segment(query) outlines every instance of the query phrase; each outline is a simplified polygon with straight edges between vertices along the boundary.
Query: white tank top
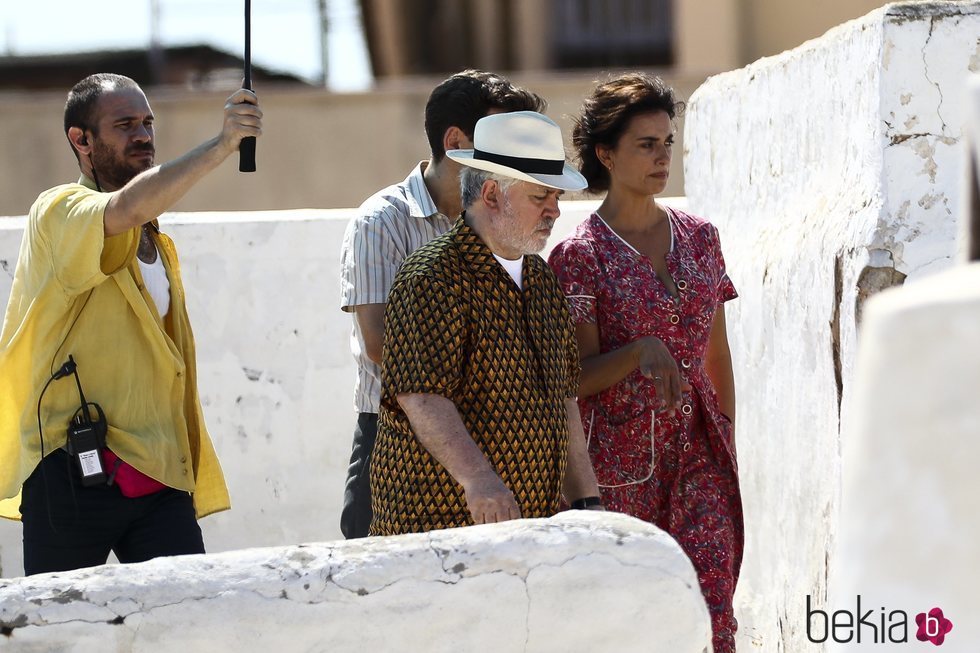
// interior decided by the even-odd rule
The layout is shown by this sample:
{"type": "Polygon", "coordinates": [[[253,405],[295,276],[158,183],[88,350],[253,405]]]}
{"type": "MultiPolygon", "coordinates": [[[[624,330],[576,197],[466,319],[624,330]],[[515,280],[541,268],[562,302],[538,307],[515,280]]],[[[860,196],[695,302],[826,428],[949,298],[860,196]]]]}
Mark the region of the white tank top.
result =
{"type": "Polygon", "coordinates": [[[156,260],[151,264],[145,263],[137,257],[141,272],[147,291],[153,300],[161,319],[165,318],[169,311],[170,303],[170,283],[162,260],[162,256],[158,250],[156,260]]]}

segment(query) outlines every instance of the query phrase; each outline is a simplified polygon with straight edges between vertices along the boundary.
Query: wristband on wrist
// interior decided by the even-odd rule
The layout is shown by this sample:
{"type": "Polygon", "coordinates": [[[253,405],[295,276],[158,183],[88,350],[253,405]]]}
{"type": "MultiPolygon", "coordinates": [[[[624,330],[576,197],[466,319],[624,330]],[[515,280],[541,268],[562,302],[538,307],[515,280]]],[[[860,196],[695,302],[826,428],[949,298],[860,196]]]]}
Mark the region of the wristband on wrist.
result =
{"type": "Polygon", "coordinates": [[[570,507],[574,510],[586,509],[593,506],[602,506],[601,498],[597,496],[590,496],[577,499],[571,502],[570,507]]]}

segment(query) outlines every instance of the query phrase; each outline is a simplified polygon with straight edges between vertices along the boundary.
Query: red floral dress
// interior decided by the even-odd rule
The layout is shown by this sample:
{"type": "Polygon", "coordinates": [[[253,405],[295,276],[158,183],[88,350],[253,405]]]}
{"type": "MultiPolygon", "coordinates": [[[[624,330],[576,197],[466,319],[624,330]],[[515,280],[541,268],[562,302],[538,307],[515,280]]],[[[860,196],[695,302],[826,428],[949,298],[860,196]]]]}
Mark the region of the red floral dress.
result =
{"type": "Polygon", "coordinates": [[[662,339],[693,391],[684,394],[682,409],[671,416],[659,409],[653,382],[636,370],[612,387],[579,402],[591,456],[606,507],[656,524],[672,535],[693,561],[712,617],[715,652],[734,651],[735,622],[731,605],[742,557],[744,535],[732,425],[719,409],[718,399],[703,362],[716,309],[738,295],[727,274],[716,228],[704,219],[667,208],[672,240],[665,264],[680,294],[676,301],[657,275],[650,261],[621,238],[595,213],[553,249],[548,261],[562,283],[575,324],[592,323],[598,325],[601,354],[618,349],[648,334],[662,339]]]}

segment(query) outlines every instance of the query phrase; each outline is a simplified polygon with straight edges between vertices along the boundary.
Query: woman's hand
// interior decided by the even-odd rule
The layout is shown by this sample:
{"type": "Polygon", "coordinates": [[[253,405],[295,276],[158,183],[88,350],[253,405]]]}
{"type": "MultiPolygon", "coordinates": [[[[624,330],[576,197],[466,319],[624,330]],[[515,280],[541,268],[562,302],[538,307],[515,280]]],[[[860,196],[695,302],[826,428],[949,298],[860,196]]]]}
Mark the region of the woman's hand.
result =
{"type": "Polygon", "coordinates": [[[666,409],[671,416],[682,404],[682,392],[689,392],[692,388],[689,383],[681,377],[676,362],[665,345],[660,339],[653,336],[646,336],[633,341],[630,345],[635,362],[635,366],[644,376],[653,380],[657,396],[660,398],[660,407],[666,409]]]}

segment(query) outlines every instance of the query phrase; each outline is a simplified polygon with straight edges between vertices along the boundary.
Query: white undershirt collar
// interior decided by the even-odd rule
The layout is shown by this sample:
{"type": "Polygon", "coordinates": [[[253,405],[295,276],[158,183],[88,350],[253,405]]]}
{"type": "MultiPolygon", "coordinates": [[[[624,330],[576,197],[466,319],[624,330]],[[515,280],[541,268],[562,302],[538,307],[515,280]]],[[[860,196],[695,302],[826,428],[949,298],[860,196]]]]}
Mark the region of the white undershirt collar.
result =
{"type": "Polygon", "coordinates": [[[522,275],[524,255],[515,260],[505,259],[493,253],[495,259],[497,260],[508,273],[520,289],[523,289],[522,281],[523,279],[522,275]]]}

